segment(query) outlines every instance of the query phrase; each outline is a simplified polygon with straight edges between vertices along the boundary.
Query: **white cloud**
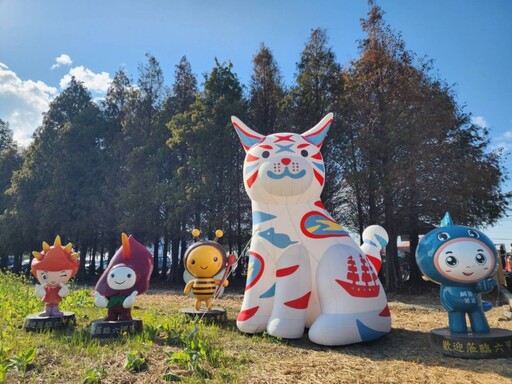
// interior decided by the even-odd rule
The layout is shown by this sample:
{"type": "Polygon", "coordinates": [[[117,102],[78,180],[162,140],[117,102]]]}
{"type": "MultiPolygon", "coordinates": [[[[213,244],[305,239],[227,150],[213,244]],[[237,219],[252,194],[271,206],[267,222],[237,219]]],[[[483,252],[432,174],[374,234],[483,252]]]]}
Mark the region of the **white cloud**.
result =
{"type": "Polygon", "coordinates": [[[503,135],[505,139],[512,139],[512,131],[506,131],[503,135]]]}
{"type": "Polygon", "coordinates": [[[4,64],[0,62],[0,118],[5,121],[9,122],[14,138],[20,145],[25,146],[29,145],[32,140],[32,135],[34,131],[42,122],[42,114],[47,111],[50,102],[58,93],[57,89],[48,85],[41,81],[23,80],[18,77],[16,73],[11,70],[4,64]]]}
{"type": "Polygon", "coordinates": [[[60,56],[56,58],[56,63],[50,68],[53,70],[63,66],[70,66],[72,63],[71,57],[65,54],[61,54],[60,56]]]}
{"type": "Polygon", "coordinates": [[[475,116],[471,118],[471,122],[476,125],[482,128],[489,128],[490,126],[483,116],[475,116]]]}
{"type": "MultiPolygon", "coordinates": [[[[28,146],[32,141],[32,133],[42,124],[43,113],[48,111],[50,102],[59,94],[59,90],[41,81],[25,80],[20,79],[17,74],[6,65],[0,62],[0,119],[8,122],[13,133],[14,138],[20,146],[28,146]]],[[[83,82],[85,87],[91,92],[94,98],[98,100],[104,97],[109,85],[112,80],[107,72],[96,73],[82,66],[78,66],[71,69],[60,81],[59,85],[63,89],[67,86],[73,76],[79,81],[83,82]]],[[[62,55],[55,60],[62,65],[71,65],[71,59],[66,55],[62,55]]]]}
{"type": "Polygon", "coordinates": [[[71,80],[73,76],[79,81],[83,82],[85,87],[94,95],[98,95],[99,94],[104,95],[107,91],[110,84],[112,80],[108,72],[95,73],[89,69],[82,66],[78,66],[73,68],[61,79],[59,84],[61,88],[65,88],[71,80]]]}

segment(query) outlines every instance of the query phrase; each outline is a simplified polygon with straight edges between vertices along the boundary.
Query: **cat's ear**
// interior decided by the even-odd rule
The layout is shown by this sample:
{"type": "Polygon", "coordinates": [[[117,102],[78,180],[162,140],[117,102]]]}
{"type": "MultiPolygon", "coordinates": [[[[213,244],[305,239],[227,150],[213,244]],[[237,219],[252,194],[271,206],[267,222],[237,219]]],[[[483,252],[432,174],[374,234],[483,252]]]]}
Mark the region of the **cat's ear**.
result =
{"type": "Polygon", "coordinates": [[[233,126],[240,139],[243,146],[246,151],[247,151],[254,145],[262,141],[266,137],[252,130],[244,124],[241,120],[234,116],[231,117],[233,126]]]}
{"type": "Polygon", "coordinates": [[[306,132],[300,135],[310,142],[315,145],[320,149],[322,145],[329,129],[333,119],[333,113],[329,113],[315,126],[306,132]]]}

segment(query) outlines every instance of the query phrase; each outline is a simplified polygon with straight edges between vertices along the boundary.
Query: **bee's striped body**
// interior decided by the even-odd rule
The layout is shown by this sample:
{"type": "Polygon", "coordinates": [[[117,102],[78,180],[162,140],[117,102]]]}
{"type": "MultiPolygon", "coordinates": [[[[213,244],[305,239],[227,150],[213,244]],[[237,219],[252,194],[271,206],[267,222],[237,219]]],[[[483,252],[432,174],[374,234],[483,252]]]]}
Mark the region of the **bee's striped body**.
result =
{"type": "Polygon", "coordinates": [[[212,278],[195,278],[192,289],[192,293],[196,298],[201,299],[211,298],[214,294],[220,281],[212,278]]]}

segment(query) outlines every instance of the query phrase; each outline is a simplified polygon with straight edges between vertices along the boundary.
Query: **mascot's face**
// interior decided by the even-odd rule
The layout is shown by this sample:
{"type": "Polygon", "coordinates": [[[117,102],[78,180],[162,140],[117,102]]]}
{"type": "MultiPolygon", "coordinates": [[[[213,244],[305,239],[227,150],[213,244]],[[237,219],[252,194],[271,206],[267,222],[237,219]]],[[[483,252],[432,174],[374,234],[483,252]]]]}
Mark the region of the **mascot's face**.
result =
{"type": "Polygon", "coordinates": [[[187,270],[193,277],[208,278],[215,276],[223,267],[225,262],[225,257],[217,245],[210,243],[196,243],[194,247],[187,254],[185,264],[187,270]]]}
{"type": "Polygon", "coordinates": [[[464,285],[476,283],[493,275],[497,268],[497,255],[492,242],[486,235],[476,229],[457,225],[450,225],[435,229],[422,238],[418,246],[416,257],[418,265],[423,273],[432,280],[442,284],[464,285]]]}
{"type": "Polygon", "coordinates": [[[70,270],[54,271],[38,270],[36,273],[36,277],[40,284],[46,284],[51,287],[56,287],[60,284],[64,284],[68,282],[72,275],[72,270],[68,269],[70,270]]]}
{"type": "Polygon", "coordinates": [[[128,266],[118,265],[110,270],[107,279],[107,283],[110,288],[115,290],[119,290],[130,289],[135,285],[136,281],[136,274],[134,270],[128,266]]]}
{"type": "Polygon", "coordinates": [[[115,253],[106,269],[101,276],[96,285],[96,291],[105,297],[109,297],[115,295],[130,295],[133,291],[137,291],[139,295],[144,293],[148,289],[151,275],[153,268],[153,257],[147,249],[132,236],[122,234],[122,246],[115,253]]]}
{"type": "MultiPolygon", "coordinates": [[[[447,279],[463,283],[475,283],[488,277],[490,273],[494,268],[495,258],[492,252],[484,243],[472,238],[466,238],[464,239],[455,239],[446,241],[435,253],[433,260],[435,266],[439,273],[447,279]]],[[[448,236],[448,232],[442,232],[438,236],[448,236]]]]}
{"type": "Polygon", "coordinates": [[[265,199],[265,196],[295,196],[307,193],[310,188],[315,189],[313,196],[321,192],[324,175],[324,167],[319,149],[297,134],[288,134],[286,135],[271,135],[265,138],[261,143],[254,146],[247,153],[244,166],[245,185],[248,192],[257,200],[265,199]],[[314,170],[318,175],[318,180],[314,179],[314,170]]]}
{"type": "Polygon", "coordinates": [[[302,134],[290,133],[282,133],[265,136],[252,130],[236,117],[232,117],[233,125],[246,152],[243,171],[245,188],[250,198],[255,201],[270,203],[275,203],[282,200],[289,202],[303,202],[318,198],[324,186],[325,178],[325,168],[323,158],[320,150],[332,122],[333,114],[328,114],[314,127],[302,134]]]}

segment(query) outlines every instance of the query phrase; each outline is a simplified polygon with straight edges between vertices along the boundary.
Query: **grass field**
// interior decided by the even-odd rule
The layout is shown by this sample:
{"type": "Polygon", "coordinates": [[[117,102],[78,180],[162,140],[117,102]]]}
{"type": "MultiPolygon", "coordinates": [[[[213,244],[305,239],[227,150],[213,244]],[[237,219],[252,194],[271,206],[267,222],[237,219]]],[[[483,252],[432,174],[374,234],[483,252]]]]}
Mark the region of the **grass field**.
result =
{"type": "MultiPolygon", "coordinates": [[[[480,383],[512,383],[512,359],[472,360],[444,357],[432,351],[429,344],[429,330],[447,325],[447,315],[441,308],[435,295],[389,297],[393,323],[392,333],[371,344],[361,344],[332,348],[318,346],[308,341],[307,335],[298,340],[281,340],[265,335],[245,335],[238,331],[234,320],[241,305],[242,295],[226,293],[226,297],[216,300],[215,305],[227,309],[228,321],[218,325],[195,323],[180,314],[181,309],[192,306],[192,299],[183,296],[176,291],[154,290],[139,297],[133,315],[144,320],[144,332],[138,335],[103,341],[91,338],[88,329],[90,322],[105,315],[104,311],[93,306],[93,287],[75,287],[60,308],[76,313],[77,327],[68,331],[38,334],[25,332],[23,326],[25,315],[42,311],[43,305],[35,295],[33,285],[15,276],[0,274],[0,324],[2,331],[0,338],[0,381],[10,383],[160,383],[178,380],[187,383],[480,383]]],[[[490,326],[512,330],[512,322],[502,318],[507,306],[492,308],[487,314],[490,326]]]]}

